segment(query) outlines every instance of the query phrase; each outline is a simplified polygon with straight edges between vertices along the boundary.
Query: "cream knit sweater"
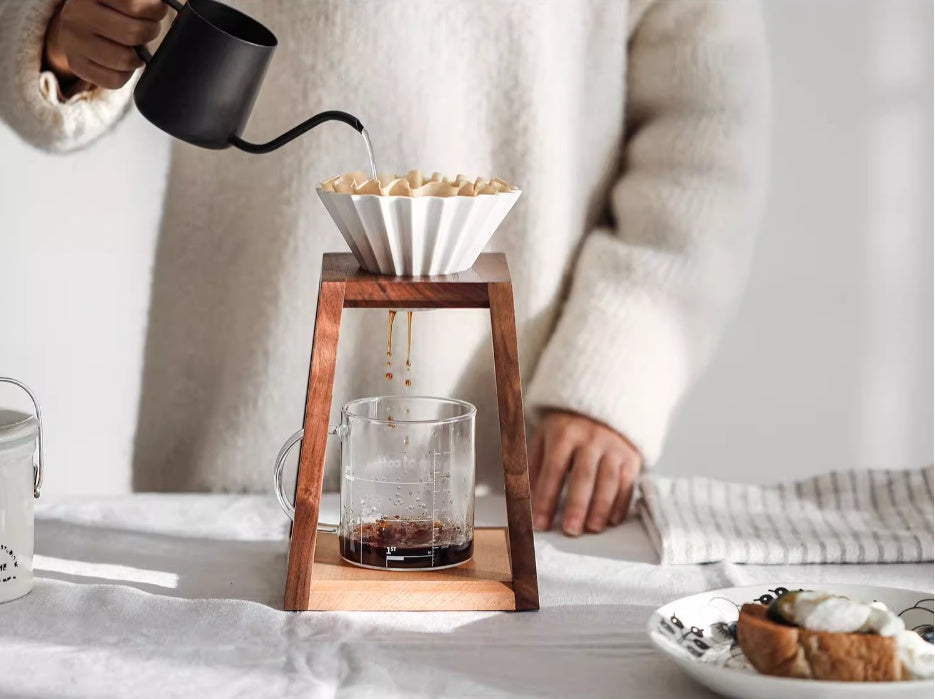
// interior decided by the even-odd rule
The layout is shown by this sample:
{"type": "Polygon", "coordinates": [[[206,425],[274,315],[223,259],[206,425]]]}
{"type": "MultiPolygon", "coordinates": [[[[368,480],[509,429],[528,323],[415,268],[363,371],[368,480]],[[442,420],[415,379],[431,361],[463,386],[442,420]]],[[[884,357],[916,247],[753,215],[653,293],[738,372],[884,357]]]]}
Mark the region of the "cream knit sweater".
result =
{"type": "MultiPolygon", "coordinates": [[[[522,186],[525,194],[488,246],[507,253],[513,276],[526,404],[531,420],[542,407],[555,406],[583,413],[621,430],[652,463],[659,455],[673,410],[709,358],[743,283],[762,191],[768,98],[764,37],[756,5],[744,0],[514,0],[430,1],[242,0],[231,3],[270,26],[280,43],[244,137],[263,141],[320,109],[344,109],[360,117],[373,137],[381,171],[427,170],[501,177],[522,186]]],[[[319,180],[366,164],[359,135],[343,125],[326,125],[269,156],[174,145],[153,281],[134,469],[136,489],[262,491],[269,488],[271,461],[283,440],[301,425],[321,254],[347,248],[314,192],[319,180]]],[[[39,73],[43,33],[57,0],[0,0],[0,117],[36,147],[62,152],[86,146],[113,126],[130,105],[132,85],[117,91],[98,91],[60,103],[53,75],[39,73]]],[[[489,321],[482,311],[431,311],[414,315],[413,392],[461,397],[478,405],[478,467],[480,479],[501,484],[489,321]]],[[[402,391],[384,380],[386,313],[348,310],[342,330],[334,408],[353,397],[402,391]]],[[[405,343],[405,323],[397,325],[396,344],[405,343]]]]}

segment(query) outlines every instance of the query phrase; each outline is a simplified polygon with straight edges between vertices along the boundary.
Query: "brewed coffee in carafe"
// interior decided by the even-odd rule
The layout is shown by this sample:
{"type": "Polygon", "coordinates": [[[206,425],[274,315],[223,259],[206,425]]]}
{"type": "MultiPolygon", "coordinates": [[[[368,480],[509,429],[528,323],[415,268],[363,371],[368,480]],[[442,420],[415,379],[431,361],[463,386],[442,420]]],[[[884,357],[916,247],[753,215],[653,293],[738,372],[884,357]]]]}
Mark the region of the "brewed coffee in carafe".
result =
{"type": "Polygon", "coordinates": [[[341,515],[338,529],[341,557],[356,565],[384,569],[426,570],[455,566],[470,559],[473,552],[474,510],[474,406],[457,400],[411,396],[390,396],[352,401],[343,410],[341,505],[341,515]]]}

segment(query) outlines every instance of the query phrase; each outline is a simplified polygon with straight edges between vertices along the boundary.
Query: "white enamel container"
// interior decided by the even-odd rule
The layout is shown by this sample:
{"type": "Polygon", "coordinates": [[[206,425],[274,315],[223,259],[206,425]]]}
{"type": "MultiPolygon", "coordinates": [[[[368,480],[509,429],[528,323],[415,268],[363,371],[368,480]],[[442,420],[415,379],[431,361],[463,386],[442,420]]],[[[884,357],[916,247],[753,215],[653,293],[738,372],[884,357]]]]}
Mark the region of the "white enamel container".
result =
{"type": "MultiPolygon", "coordinates": [[[[0,409],[0,603],[11,601],[29,593],[33,586],[34,508],[41,483],[41,443],[39,410],[36,402],[37,416],[11,410],[0,409]]],[[[0,382],[14,384],[29,392],[23,384],[11,379],[0,378],[0,382]]]]}

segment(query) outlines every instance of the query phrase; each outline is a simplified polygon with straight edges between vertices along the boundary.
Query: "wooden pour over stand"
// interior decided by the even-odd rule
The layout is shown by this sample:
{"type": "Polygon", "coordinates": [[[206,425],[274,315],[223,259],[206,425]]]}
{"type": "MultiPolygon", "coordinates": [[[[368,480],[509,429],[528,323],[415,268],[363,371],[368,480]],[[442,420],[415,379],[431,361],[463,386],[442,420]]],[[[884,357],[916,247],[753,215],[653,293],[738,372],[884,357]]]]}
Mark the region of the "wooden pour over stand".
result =
{"type": "Polygon", "coordinates": [[[469,271],[435,277],[392,277],[363,272],[351,254],[329,253],[324,255],[309,377],[303,439],[299,459],[294,520],[289,557],[284,606],[285,610],[534,610],[539,608],[525,433],[511,277],[503,253],[483,253],[469,271]],[[336,534],[317,533],[340,325],[344,308],[490,308],[508,528],[476,528],[473,559],[460,566],[438,571],[381,571],[354,566],[341,560],[336,534]]]}

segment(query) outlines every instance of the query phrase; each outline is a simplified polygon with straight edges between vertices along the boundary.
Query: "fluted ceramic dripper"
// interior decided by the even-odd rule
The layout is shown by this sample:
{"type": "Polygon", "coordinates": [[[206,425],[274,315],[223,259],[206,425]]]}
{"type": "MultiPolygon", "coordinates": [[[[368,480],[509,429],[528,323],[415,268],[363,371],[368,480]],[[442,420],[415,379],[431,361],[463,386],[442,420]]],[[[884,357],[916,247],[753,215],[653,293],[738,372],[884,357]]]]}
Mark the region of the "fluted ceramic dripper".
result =
{"type": "MultiPolygon", "coordinates": [[[[437,191],[449,188],[456,193],[446,196],[427,196],[418,191],[425,188],[411,189],[412,195],[392,195],[381,193],[355,193],[351,191],[334,191],[333,179],[317,190],[321,199],[361,267],[375,273],[399,276],[441,275],[464,271],[472,266],[502,221],[522,194],[518,189],[502,186],[493,194],[457,195],[460,180],[438,182],[437,191]]],[[[406,181],[400,178],[381,188],[372,180],[371,191],[393,191],[393,182],[406,181]]],[[[367,191],[366,185],[358,185],[354,189],[367,191]]]]}

